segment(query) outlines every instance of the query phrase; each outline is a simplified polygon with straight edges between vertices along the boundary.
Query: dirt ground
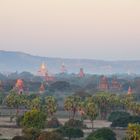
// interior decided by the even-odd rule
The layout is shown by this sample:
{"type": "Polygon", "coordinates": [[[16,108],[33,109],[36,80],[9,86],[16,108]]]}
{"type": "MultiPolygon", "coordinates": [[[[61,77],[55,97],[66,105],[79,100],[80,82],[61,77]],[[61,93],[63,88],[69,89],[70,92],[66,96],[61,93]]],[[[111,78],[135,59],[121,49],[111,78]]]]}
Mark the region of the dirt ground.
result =
{"type": "Polygon", "coordinates": [[[4,126],[2,127],[0,127],[0,135],[1,133],[0,138],[7,138],[8,139],[13,137],[17,135],[21,135],[21,129],[14,128],[9,128],[11,127],[15,126],[15,121],[11,123],[10,120],[10,118],[8,117],[0,117],[0,126],[4,126]],[[8,128],[6,127],[10,127],[8,128]]]}

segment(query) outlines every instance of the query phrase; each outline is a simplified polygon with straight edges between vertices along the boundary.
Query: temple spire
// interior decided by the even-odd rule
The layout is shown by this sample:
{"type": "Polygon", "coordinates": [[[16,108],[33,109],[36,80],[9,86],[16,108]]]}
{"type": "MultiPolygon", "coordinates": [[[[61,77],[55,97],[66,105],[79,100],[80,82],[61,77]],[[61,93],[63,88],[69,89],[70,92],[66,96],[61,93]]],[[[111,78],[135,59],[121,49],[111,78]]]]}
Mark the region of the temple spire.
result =
{"type": "Polygon", "coordinates": [[[78,77],[80,77],[81,78],[85,76],[84,69],[82,68],[80,68],[80,73],[79,71],[78,77]]]}
{"type": "Polygon", "coordinates": [[[127,94],[130,95],[133,93],[131,86],[129,86],[127,94]]]}
{"type": "Polygon", "coordinates": [[[99,86],[99,90],[104,91],[108,91],[109,89],[109,87],[108,78],[104,76],[103,75],[100,79],[99,86]]]}
{"type": "Polygon", "coordinates": [[[42,77],[44,80],[45,81],[47,82],[54,81],[54,76],[50,75],[50,74],[47,69],[45,63],[43,62],[40,67],[38,73],[38,75],[42,77]]]}
{"type": "Polygon", "coordinates": [[[42,83],[39,89],[39,93],[44,93],[45,92],[45,88],[43,83],[42,83]]]}
{"type": "Polygon", "coordinates": [[[24,85],[23,80],[19,79],[17,79],[15,86],[15,88],[19,94],[22,94],[24,90],[24,85]]]}
{"type": "Polygon", "coordinates": [[[45,63],[43,62],[40,67],[38,73],[39,75],[45,77],[43,76],[47,76],[45,75],[48,74],[48,73],[45,63]]]}
{"type": "Polygon", "coordinates": [[[61,74],[65,74],[67,71],[67,69],[64,63],[62,63],[61,68],[61,74]]]}

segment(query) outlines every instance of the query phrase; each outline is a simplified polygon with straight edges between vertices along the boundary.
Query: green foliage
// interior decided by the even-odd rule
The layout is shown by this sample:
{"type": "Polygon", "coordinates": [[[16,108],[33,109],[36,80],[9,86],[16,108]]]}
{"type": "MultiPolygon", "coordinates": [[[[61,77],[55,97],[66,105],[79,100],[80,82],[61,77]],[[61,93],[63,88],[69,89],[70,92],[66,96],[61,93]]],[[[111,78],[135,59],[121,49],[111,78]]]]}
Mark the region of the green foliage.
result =
{"type": "Polygon", "coordinates": [[[64,136],[64,137],[68,137],[69,139],[70,140],[72,138],[80,138],[84,136],[84,134],[82,130],[78,128],[65,127],[62,127],[56,131],[58,132],[64,136]]]}
{"type": "Polygon", "coordinates": [[[29,103],[30,108],[33,109],[41,110],[41,101],[40,97],[35,97],[37,98],[32,99],[29,103]]]}
{"type": "Polygon", "coordinates": [[[87,126],[84,125],[82,121],[79,120],[75,120],[71,119],[69,120],[65,123],[65,127],[79,128],[85,128],[87,126]]]}
{"type": "Polygon", "coordinates": [[[89,135],[86,140],[116,140],[116,135],[115,134],[111,129],[107,128],[102,128],[100,129],[99,129],[89,135]]]}
{"type": "Polygon", "coordinates": [[[34,128],[24,128],[22,131],[22,132],[24,136],[25,137],[29,139],[30,140],[35,140],[39,137],[40,133],[40,129],[34,128]]]}
{"type": "Polygon", "coordinates": [[[0,92],[0,106],[3,102],[4,98],[4,93],[0,92]]]}
{"type": "Polygon", "coordinates": [[[123,116],[124,117],[126,118],[131,116],[130,115],[128,112],[118,111],[114,111],[116,112],[113,112],[109,115],[108,120],[109,121],[113,122],[114,121],[123,116]]]}
{"type": "Polygon", "coordinates": [[[130,119],[130,123],[135,123],[140,124],[140,116],[131,116],[130,119]]]}
{"type": "Polygon", "coordinates": [[[18,106],[26,106],[27,104],[27,100],[26,95],[20,94],[14,93],[16,92],[12,92],[6,97],[5,101],[7,106],[14,108],[16,108],[16,109],[20,107],[18,106]]]}
{"type": "Polygon", "coordinates": [[[59,133],[53,131],[51,132],[42,132],[37,140],[64,140],[63,136],[59,133]]]}
{"type": "Polygon", "coordinates": [[[45,99],[45,104],[46,102],[45,107],[47,111],[47,113],[51,118],[53,115],[57,110],[57,103],[55,98],[51,96],[47,96],[45,99]]]}
{"type": "Polygon", "coordinates": [[[24,136],[16,136],[11,139],[13,140],[28,140],[30,139],[24,136]]]}
{"type": "Polygon", "coordinates": [[[94,122],[93,122],[96,118],[98,115],[98,110],[97,106],[94,101],[94,98],[92,97],[88,97],[86,100],[85,105],[85,109],[84,107],[85,113],[90,120],[92,125],[92,132],[94,128],[94,122]]]}
{"type": "Polygon", "coordinates": [[[129,122],[130,122],[130,117],[128,116],[120,116],[120,117],[113,121],[111,125],[113,127],[127,127],[129,122]]]}
{"type": "Polygon", "coordinates": [[[80,109],[81,105],[81,101],[80,97],[76,96],[70,96],[66,98],[64,102],[64,106],[65,110],[69,112],[69,118],[75,119],[76,112],[80,109]],[[70,115],[71,113],[71,117],[70,115]]]}
{"type": "Polygon", "coordinates": [[[47,122],[46,127],[49,128],[57,128],[61,126],[62,126],[58,119],[54,117],[50,120],[48,121],[47,122]]]}
{"type": "Polygon", "coordinates": [[[22,124],[24,127],[31,128],[36,128],[41,129],[45,127],[46,119],[47,117],[45,113],[41,111],[33,109],[33,110],[26,112],[23,117],[22,124]]]}
{"type": "Polygon", "coordinates": [[[117,104],[120,104],[118,96],[115,95],[107,92],[108,93],[104,92],[99,92],[101,93],[97,93],[94,98],[95,103],[98,105],[99,110],[101,119],[106,119],[108,114],[109,112],[110,114],[110,109],[111,111],[113,107],[113,109],[119,105],[117,104]]]}
{"type": "Polygon", "coordinates": [[[63,91],[71,89],[70,88],[70,84],[66,81],[56,81],[56,82],[51,84],[50,87],[51,89],[56,90],[63,91]]]}
{"type": "Polygon", "coordinates": [[[86,114],[91,121],[93,121],[95,118],[96,120],[96,118],[98,114],[98,110],[96,105],[94,101],[94,98],[92,97],[88,97],[86,101],[85,108],[85,110],[86,114]]]}
{"type": "Polygon", "coordinates": [[[140,125],[138,124],[129,124],[128,126],[127,133],[127,137],[125,138],[128,138],[130,140],[140,140],[140,125]]]}
{"type": "Polygon", "coordinates": [[[136,123],[140,124],[140,117],[138,116],[120,116],[120,117],[113,121],[111,126],[114,127],[127,127],[129,123],[136,123]]]}

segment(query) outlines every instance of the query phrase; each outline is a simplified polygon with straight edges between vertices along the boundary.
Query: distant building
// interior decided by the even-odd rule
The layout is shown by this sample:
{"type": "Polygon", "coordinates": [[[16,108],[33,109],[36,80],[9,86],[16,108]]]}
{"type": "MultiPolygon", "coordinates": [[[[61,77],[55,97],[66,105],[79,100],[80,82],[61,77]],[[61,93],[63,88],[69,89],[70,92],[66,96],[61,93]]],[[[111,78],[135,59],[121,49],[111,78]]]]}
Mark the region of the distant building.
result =
{"type": "Polygon", "coordinates": [[[121,86],[122,87],[120,83],[118,82],[117,78],[113,78],[113,81],[112,79],[110,89],[114,91],[118,91],[121,90],[121,86]]]}
{"type": "Polygon", "coordinates": [[[64,63],[62,63],[60,71],[61,74],[63,74],[67,73],[67,69],[64,63]]]}
{"type": "Polygon", "coordinates": [[[99,84],[99,90],[104,91],[108,91],[109,89],[109,85],[107,77],[103,76],[101,76],[99,84]]]}
{"type": "Polygon", "coordinates": [[[80,77],[81,78],[85,76],[84,69],[82,68],[80,68],[80,73],[79,71],[78,77],[80,77]]]}
{"type": "Polygon", "coordinates": [[[17,79],[14,89],[20,94],[22,94],[24,91],[24,84],[23,80],[19,79],[17,79]]]}
{"type": "Polygon", "coordinates": [[[127,94],[130,95],[133,93],[131,86],[129,86],[127,94]]]}
{"type": "Polygon", "coordinates": [[[55,79],[54,76],[50,75],[46,67],[45,63],[42,63],[39,69],[38,74],[40,76],[47,82],[53,81],[55,79]]]}
{"type": "Polygon", "coordinates": [[[38,72],[39,76],[45,77],[48,73],[45,63],[43,62],[40,67],[38,72]]]}
{"type": "Polygon", "coordinates": [[[45,88],[43,83],[42,83],[39,89],[39,93],[44,93],[45,92],[45,88]]]}

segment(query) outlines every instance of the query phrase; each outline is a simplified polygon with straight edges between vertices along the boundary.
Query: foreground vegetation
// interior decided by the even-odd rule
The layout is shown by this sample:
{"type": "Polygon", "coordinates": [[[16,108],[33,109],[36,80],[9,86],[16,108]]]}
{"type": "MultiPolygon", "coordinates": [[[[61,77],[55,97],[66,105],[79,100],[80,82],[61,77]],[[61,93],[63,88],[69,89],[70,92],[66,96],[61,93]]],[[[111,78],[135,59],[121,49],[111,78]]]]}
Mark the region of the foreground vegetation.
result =
{"type": "MultiPolygon", "coordinates": [[[[52,96],[45,96],[41,94],[36,95],[32,94],[19,94],[15,91],[11,91],[3,100],[3,104],[12,109],[17,109],[14,115],[15,119],[16,117],[17,127],[23,128],[22,129],[23,136],[19,137],[18,136],[13,138],[14,140],[18,139],[18,140],[22,139],[39,140],[46,140],[50,139],[55,140],[62,140],[67,139],[71,140],[73,138],[82,138],[82,137],[86,140],[116,140],[116,134],[112,131],[114,127],[123,127],[127,130],[127,134],[125,140],[140,140],[140,130],[139,132],[140,124],[140,104],[137,99],[134,95],[120,95],[102,92],[96,94],[92,96],[83,97],[77,96],[69,96],[65,98],[64,103],[64,109],[68,114],[68,121],[63,124],[58,120],[55,114],[58,110],[58,104],[56,99],[52,96]],[[96,130],[94,127],[94,119],[108,120],[112,122],[111,128],[103,128],[96,130]],[[83,129],[92,129],[92,133],[88,136],[85,137],[83,129]],[[90,120],[92,128],[88,128],[84,122],[85,118],[86,119],[90,120]],[[77,120],[77,113],[80,116],[77,120]],[[48,129],[46,132],[46,128],[52,128],[48,129]]],[[[11,114],[11,118],[14,116],[11,114]]]]}

